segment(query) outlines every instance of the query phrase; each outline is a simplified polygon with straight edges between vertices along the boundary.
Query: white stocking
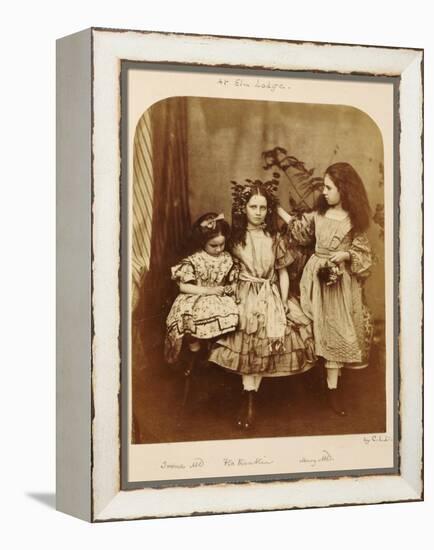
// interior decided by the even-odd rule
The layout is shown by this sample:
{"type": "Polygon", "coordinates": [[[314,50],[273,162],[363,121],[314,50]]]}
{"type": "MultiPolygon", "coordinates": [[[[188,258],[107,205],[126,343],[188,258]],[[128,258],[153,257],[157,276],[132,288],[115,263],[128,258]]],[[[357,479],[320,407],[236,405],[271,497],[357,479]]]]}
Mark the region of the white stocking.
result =
{"type": "Polygon", "coordinates": [[[258,391],[262,379],[262,375],[243,375],[242,378],[243,385],[243,389],[246,391],[258,391]]]}
{"type": "Polygon", "coordinates": [[[331,361],[326,361],[325,367],[327,372],[327,387],[330,389],[336,389],[338,384],[338,378],[340,374],[340,370],[344,364],[340,363],[331,361]]]}

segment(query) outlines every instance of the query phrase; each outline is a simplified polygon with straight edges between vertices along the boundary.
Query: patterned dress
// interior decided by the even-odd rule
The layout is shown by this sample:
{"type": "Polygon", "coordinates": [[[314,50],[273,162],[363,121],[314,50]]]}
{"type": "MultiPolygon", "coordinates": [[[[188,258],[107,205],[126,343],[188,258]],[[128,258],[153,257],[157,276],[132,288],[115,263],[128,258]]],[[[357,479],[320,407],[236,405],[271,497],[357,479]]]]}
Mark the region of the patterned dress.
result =
{"type": "MultiPolygon", "coordinates": [[[[167,331],[165,345],[165,357],[167,362],[174,363],[177,359],[181,350],[184,335],[188,334],[198,339],[208,339],[217,337],[234,330],[238,323],[238,309],[233,297],[227,296],[186,294],[181,292],[175,300],[166,321],[167,331]]],[[[189,283],[204,287],[213,287],[222,286],[230,283],[233,277],[234,264],[231,256],[228,252],[224,252],[218,256],[213,256],[204,251],[199,251],[188,257],[172,268],[172,279],[180,283],[189,283]]]]}
{"type": "Polygon", "coordinates": [[[372,263],[371,247],[365,233],[354,233],[349,216],[339,221],[315,212],[304,215],[301,219],[292,219],[288,226],[288,236],[303,245],[315,242],[315,252],[306,263],[300,283],[300,300],[303,311],[313,322],[315,346],[315,353],[329,361],[341,363],[348,367],[359,368],[367,366],[372,335],[372,326],[370,314],[363,300],[363,280],[369,276],[372,263]],[[319,269],[327,265],[329,257],[339,251],[349,252],[351,260],[342,264],[343,274],[339,281],[333,284],[327,285],[318,278],[319,269]]]}
{"type": "Polygon", "coordinates": [[[245,246],[239,244],[231,251],[239,267],[236,292],[240,320],[237,330],[219,339],[213,346],[209,359],[213,363],[242,375],[253,374],[260,374],[264,376],[275,376],[296,374],[309,369],[314,359],[311,321],[303,314],[296,300],[289,301],[289,310],[286,318],[277,283],[276,269],[284,268],[293,262],[293,258],[280,237],[272,238],[261,230],[247,231],[245,246]]]}

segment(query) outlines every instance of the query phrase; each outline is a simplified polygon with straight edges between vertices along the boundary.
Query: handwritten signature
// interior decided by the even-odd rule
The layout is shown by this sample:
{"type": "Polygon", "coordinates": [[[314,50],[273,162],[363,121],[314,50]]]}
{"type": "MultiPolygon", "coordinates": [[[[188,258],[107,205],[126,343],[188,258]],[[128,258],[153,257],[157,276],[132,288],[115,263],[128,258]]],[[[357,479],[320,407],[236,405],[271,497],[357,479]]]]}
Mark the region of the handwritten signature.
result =
{"type": "Polygon", "coordinates": [[[224,457],[223,460],[223,465],[227,467],[242,467],[260,465],[268,465],[273,464],[274,461],[265,457],[243,458],[232,458],[224,457]]]}
{"type": "MultiPolygon", "coordinates": [[[[223,457],[223,465],[226,467],[238,467],[257,466],[273,464],[274,461],[266,457],[260,457],[249,458],[239,457],[235,458],[223,457]]],[[[182,462],[172,462],[165,460],[160,464],[160,469],[175,470],[184,470],[199,469],[205,467],[206,463],[204,459],[200,457],[195,457],[193,460],[186,463],[182,462]]]]}
{"type": "Polygon", "coordinates": [[[160,466],[161,469],[178,469],[182,470],[189,469],[196,469],[204,467],[205,463],[204,459],[199,457],[195,457],[191,462],[187,463],[177,463],[173,462],[163,461],[160,466]]]}
{"type": "Polygon", "coordinates": [[[238,78],[233,79],[225,78],[219,78],[217,82],[220,86],[226,87],[247,88],[253,88],[267,90],[273,93],[277,90],[287,90],[291,89],[291,87],[281,82],[274,81],[270,80],[265,80],[255,79],[257,80],[238,78]]]}
{"type": "Polygon", "coordinates": [[[389,442],[393,439],[390,436],[386,435],[372,435],[368,436],[364,436],[363,438],[363,442],[367,445],[371,444],[372,443],[376,444],[379,443],[384,443],[389,442]]]}
{"type": "Polygon", "coordinates": [[[306,457],[303,456],[299,461],[300,463],[310,465],[312,468],[317,466],[319,464],[330,462],[334,461],[334,457],[326,450],[323,450],[320,457],[316,457],[312,458],[306,457]]]}

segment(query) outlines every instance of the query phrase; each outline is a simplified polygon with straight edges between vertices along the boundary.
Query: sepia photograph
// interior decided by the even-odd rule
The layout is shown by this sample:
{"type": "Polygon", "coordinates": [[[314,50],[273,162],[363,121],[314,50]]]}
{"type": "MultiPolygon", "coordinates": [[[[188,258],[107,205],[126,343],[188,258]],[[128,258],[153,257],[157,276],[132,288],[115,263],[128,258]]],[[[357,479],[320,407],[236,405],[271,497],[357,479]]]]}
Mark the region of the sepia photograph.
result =
{"type": "Polygon", "coordinates": [[[4,139],[4,298],[3,466],[5,495],[3,539],[16,541],[13,547],[75,549],[96,544],[106,550],[144,543],[152,548],[265,549],[271,542],[311,549],[413,548],[416,540],[433,540],[434,372],[428,361],[434,354],[434,268],[433,165],[424,145],[434,140],[434,110],[425,98],[434,97],[434,43],[427,2],[398,3],[364,2],[360,9],[341,2],[223,2],[199,5],[195,2],[49,2],[3,4],[5,80],[2,89],[2,132],[4,139]]]}
{"type": "Polygon", "coordinates": [[[410,49],[92,28],[59,41],[59,167],[58,264],[61,277],[58,311],[58,508],[93,522],[368,504],[423,500],[423,451],[422,274],[423,238],[422,223],[423,51],[410,49]]]}
{"type": "Polygon", "coordinates": [[[396,148],[394,141],[394,82],[390,78],[273,76],[252,74],[152,69],[131,63],[124,65],[122,122],[123,202],[128,229],[123,245],[124,314],[127,318],[128,351],[124,351],[123,380],[128,380],[128,412],[123,438],[129,438],[129,473],[137,450],[145,448],[147,457],[157,451],[152,479],[239,476],[255,473],[302,474],[305,470],[328,471],[394,468],[394,449],[396,372],[393,335],[394,295],[393,219],[396,148]],[[161,99],[141,111],[140,75],[151,73],[157,79],[206,79],[210,96],[178,95],[161,99]],[[359,449],[350,442],[344,449],[347,458],[340,467],[323,437],[356,436],[366,450],[379,442],[386,452],[378,463],[358,461],[359,449]],[[206,468],[202,444],[187,460],[183,459],[187,442],[221,442],[221,468],[213,472],[206,468]],[[290,453],[291,442],[304,443],[297,467],[279,465],[273,453],[290,453]],[[360,99],[366,92],[384,116],[382,122],[362,108],[360,99]],[[232,445],[241,442],[259,443],[245,454],[232,445]],[[287,445],[269,452],[277,442],[287,445]],[[385,201],[390,217],[385,220],[385,201]]]}

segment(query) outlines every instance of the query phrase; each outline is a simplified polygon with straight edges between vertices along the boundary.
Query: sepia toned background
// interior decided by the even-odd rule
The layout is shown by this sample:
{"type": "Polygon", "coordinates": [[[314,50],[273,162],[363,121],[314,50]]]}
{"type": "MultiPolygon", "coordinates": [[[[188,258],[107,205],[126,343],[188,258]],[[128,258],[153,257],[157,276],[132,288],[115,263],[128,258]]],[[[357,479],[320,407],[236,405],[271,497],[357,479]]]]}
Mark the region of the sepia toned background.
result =
{"type": "Polygon", "coordinates": [[[133,159],[132,298],[133,311],[132,340],[133,443],[147,443],[276,436],[382,432],[386,430],[385,401],[384,317],[385,313],[384,272],[384,241],[382,217],[384,202],[384,157],[382,136],[376,124],[365,112],[350,106],[190,97],[174,97],[156,103],[141,116],[135,130],[133,159]],[[375,257],[372,275],[366,285],[366,299],[374,317],[375,335],[370,368],[362,372],[345,372],[345,384],[352,414],[349,419],[336,418],[328,412],[322,402],[322,373],[319,366],[301,377],[284,378],[276,382],[265,379],[258,394],[259,416],[255,429],[246,434],[236,430],[234,424],[241,388],[240,376],[204,364],[189,383],[187,406],[181,356],[179,364],[173,367],[165,364],[162,354],[166,317],[178,290],[170,278],[170,269],[185,253],[191,223],[206,211],[224,212],[229,222],[231,207],[230,180],[269,179],[278,172],[280,181],[279,196],[282,205],[290,210],[290,199],[306,208],[313,207],[317,192],[309,192],[309,177],[300,178],[293,166],[264,168],[263,153],[277,147],[286,150],[288,156],[301,162],[310,178],[321,177],[330,164],[341,161],[350,162],[360,174],[366,186],[374,218],[369,234],[375,257]]]}

